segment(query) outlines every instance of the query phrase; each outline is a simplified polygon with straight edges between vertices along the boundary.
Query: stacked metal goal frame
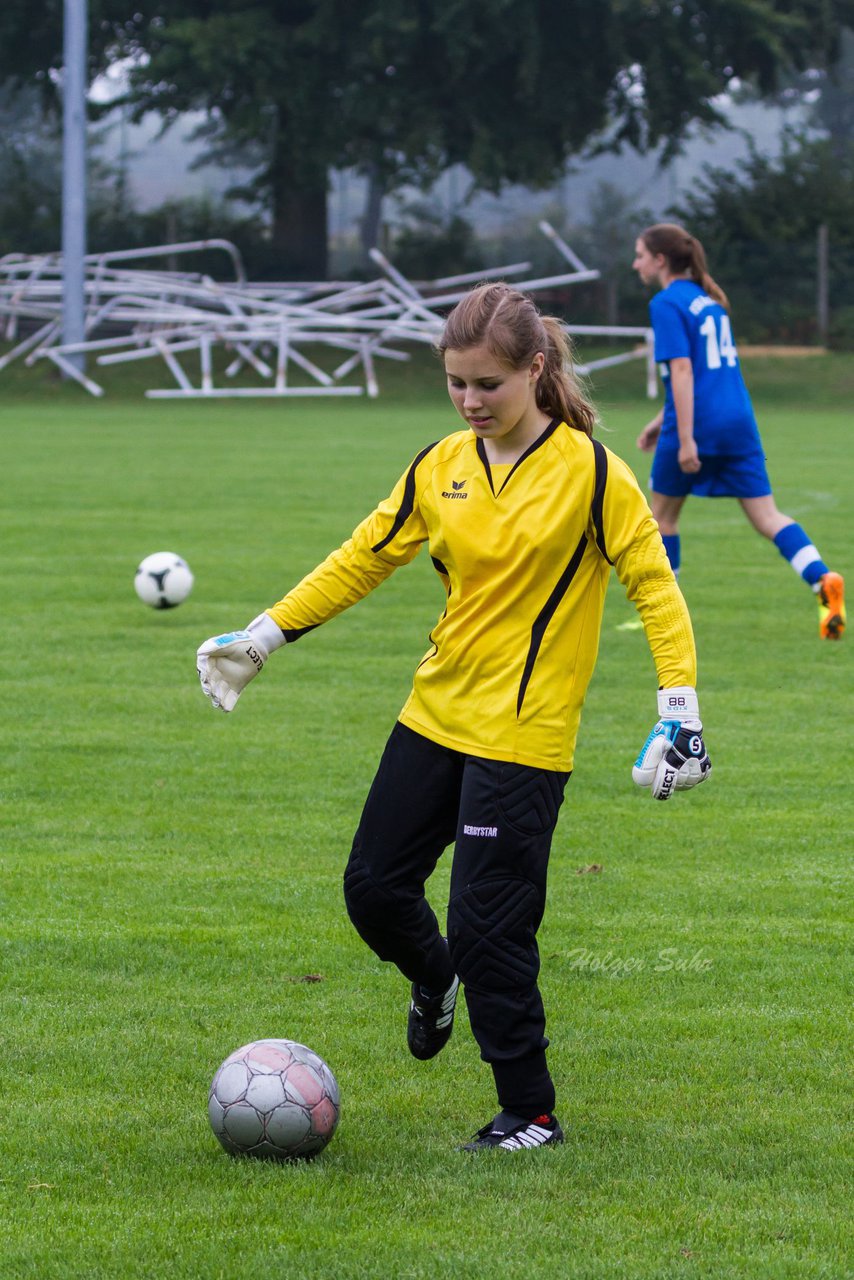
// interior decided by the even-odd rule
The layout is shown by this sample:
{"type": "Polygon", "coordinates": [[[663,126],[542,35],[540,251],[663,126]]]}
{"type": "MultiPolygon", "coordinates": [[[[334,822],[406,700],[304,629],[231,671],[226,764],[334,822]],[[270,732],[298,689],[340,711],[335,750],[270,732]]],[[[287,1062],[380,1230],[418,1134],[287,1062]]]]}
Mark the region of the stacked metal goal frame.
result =
{"type": "MultiPolygon", "coordinates": [[[[0,372],[18,358],[30,366],[45,358],[96,397],[105,390],[71,358],[83,352],[103,366],[160,358],[176,384],[144,392],[152,399],[379,395],[377,360],[410,360],[409,344],[432,344],[441,331],[444,314],[476,281],[511,278],[517,288],[529,293],[599,279],[599,271],[587,268],[547,221],[539,226],[571,269],[547,277],[525,278],[530,262],[515,263],[417,284],[409,280],[377,249],[370,253],[380,272],[376,279],[359,282],[248,282],[239,250],[228,239],[199,240],[86,256],[84,342],[62,343],[62,260],[60,255],[8,255],[0,260],[0,330],[13,347],[0,358],[0,372]],[[224,282],[198,272],[135,266],[144,259],[175,259],[213,251],[222,251],[230,260],[235,279],[224,282]],[[232,356],[223,373],[227,380],[249,367],[260,377],[257,385],[217,386],[214,375],[214,351],[224,348],[232,356]],[[193,382],[179,357],[197,356],[199,379],[193,382]],[[329,351],[334,367],[321,368],[318,353],[329,351]],[[344,381],[359,369],[362,382],[344,381]],[[30,331],[16,343],[22,326],[30,331]],[[303,381],[293,382],[296,369],[303,381]]],[[[647,327],[564,325],[570,335],[632,342],[630,349],[579,365],[582,374],[639,359],[645,364],[647,396],[657,395],[651,330],[647,327]]]]}

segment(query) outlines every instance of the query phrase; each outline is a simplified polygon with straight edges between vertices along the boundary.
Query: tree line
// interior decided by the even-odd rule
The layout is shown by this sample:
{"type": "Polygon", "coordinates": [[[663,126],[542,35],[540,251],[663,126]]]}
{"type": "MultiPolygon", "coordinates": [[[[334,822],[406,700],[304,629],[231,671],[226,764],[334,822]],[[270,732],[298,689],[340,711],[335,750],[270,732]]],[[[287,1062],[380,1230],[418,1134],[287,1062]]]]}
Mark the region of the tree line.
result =
{"type": "MultiPolygon", "coordinates": [[[[450,165],[463,164],[479,188],[498,192],[506,182],[545,188],[557,179],[571,157],[591,147],[677,148],[691,122],[719,119],[715,99],[736,77],[770,94],[788,72],[832,65],[844,25],[854,25],[854,0],[754,0],[740,4],[683,0],[376,0],[174,0],[137,0],[130,13],[124,0],[90,0],[90,75],[124,58],[130,69],[126,104],[135,120],[154,110],[167,125],[189,110],[202,110],[209,155],[223,163],[250,167],[254,176],[239,194],[262,207],[283,275],[325,276],[328,175],[332,169],[355,169],[368,178],[374,198],[405,183],[427,184],[450,165]]],[[[54,99],[62,55],[62,0],[6,0],[0,11],[0,81],[38,88],[47,103],[54,99]]]]}
{"type": "MultiPolygon", "coordinates": [[[[627,145],[668,158],[695,122],[714,123],[719,117],[718,95],[737,78],[762,95],[820,95],[819,135],[789,139],[780,160],[753,154],[732,172],[712,171],[674,214],[699,233],[735,304],[745,336],[808,341],[815,326],[816,227],[827,225],[835,290],[831,338],[854,343],[854,161],[852,157],[852,0],[751,0],[751,4],[663,3],[652,0],[405,0],[206,0],[174,0],[168,7],[142,0],[131,15],[115,0],[90,0],[89,76],[127,58],[130,71],[123,107],[135,120],[154,110],[167,126],[190,110],[201,111],[208,158],[252,172],[251,182],[233,191],[252,212],[239,217],[231,207],[186,199],[144,213],[131,209],[120,177],[93,160],[88,244],[92,251],[222,234],[239,242],[254,277],[324,277],[328,269],[327,198],[330,170],[354,169],[368,180],[362,242],[376,243],[380,197],[406,183],[425,188],[452,163],[466,166],[474,190],[500,191],[507,182],[545,188],[563,174],[570,158],[627,145]]],[[[57,247],[59,223],[58,89],[62,41],[62,0],[7,0],[0,17],[0,251],[37,251],[57,247]]],[[[624,269],[628,241],[644,216],[615,191],[602,188],[586,225],[573,225],[566,209],[549,216],[603,273],[602,284],[571,294],[588,319],[638,323],[644,299],[624,269]]],[[[420,279],[544,252],[533,230],[486,245],[460,211],[444,220],[424,200],[398,230],[394,254],[404,270],[420,279]]]]}

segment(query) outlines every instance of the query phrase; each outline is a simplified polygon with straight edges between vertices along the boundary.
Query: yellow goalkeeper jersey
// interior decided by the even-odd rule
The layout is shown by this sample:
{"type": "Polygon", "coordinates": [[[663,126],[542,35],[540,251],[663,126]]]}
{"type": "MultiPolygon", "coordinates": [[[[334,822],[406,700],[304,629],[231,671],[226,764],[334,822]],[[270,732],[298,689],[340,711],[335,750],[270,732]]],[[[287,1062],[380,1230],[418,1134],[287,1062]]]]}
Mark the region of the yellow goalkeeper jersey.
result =
{"type": "Polygon", "coordinates": [[[599,442],[555,420],[514,465],[490,466],[482,443],[469,430],[457,432],[421,451],[388,497],[356,529],[350,538],[268,611],[290,642],[357,602],[426,545],[448,596],[399,719],[415,731],[459,752],[549,769],[570,771],[582,705],[596,661],[606,589],[612,565],[640,614],[662,688],[696,684],[696,655],[689,616],[646,501],[629,467],[599,442]]]}

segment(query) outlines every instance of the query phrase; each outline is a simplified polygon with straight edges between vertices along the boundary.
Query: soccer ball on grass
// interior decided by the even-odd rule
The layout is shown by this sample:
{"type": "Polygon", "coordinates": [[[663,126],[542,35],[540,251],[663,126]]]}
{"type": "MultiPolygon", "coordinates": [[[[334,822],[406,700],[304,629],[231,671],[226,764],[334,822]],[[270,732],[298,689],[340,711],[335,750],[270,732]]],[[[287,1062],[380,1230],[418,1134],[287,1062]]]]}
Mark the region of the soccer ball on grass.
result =
{"type": "Polygon", "coordinates": [[[145,557],[137,568],[134,581],[136,593],[143,602],[157,609],[165,609],[175,607],[184,601],[190,593],[194,580],[192,572],[184,559],[173,552],[158,552],[145,557]]]}
{"type": "Polygon", "coordinates": [[[208,1116],[215,1135],[228,1154],[279,1160],[291,1160],[314,1157],[327,1145],[334,1133],[340,1114],[340,1094],[334,1075],[320,1056],[304,1045],[285,1039],[263,1039],[242,1046],[227,1057],[215,1074],[209,1091],[208,1116]]]}

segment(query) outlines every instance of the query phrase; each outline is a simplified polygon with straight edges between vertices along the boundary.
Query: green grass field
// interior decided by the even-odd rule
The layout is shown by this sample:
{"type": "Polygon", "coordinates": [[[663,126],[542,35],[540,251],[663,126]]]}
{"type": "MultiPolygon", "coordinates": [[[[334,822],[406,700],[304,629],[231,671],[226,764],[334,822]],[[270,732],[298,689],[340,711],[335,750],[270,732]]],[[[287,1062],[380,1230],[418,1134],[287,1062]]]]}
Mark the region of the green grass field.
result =
{"type": "MultiPolygon", "coordinates": [[[[446,1052],[420,1065],[405,1050],[406,983],[365,948],[348,923],[339,884],[360,805],[443,598],[426,554],[355,609],[276,656],[230,718],[211,711],[195,682],[194,649],[207,636],[245,623],[346,537],[424,444],[457,428],[437,372],[426,361],[381,372],[379,401],[146,402],[140,389],[165,382],[145,369],[101,399],[16,367],[2,375],[4,681],[0,919],[0,1277],[4,1280],[279,1276],[291,1280],[480,1279],[840,1278],[854,1274],[848,1231],[850,1059],[851,643],[820,643],[814,600],[731,502],[694,502],[684,517],[682,584],[698,634],[701,703],[715,775],[701,790],[660,806],[631,785],[630,765],[655,716],[655,675],[643,636],[614,578],[571,784],[554,844],[548,912],[540,937],[553,1066],[567,1142],[560,1150],[470,1159],[454,1149],[494,1112],[491,1081],[462,1014],[446,1052]],[[208,1129],[205,1097],[216,1066],[236,1046],[267,1035],[303,1040],[327,1058],[342,1086],[342,1121],[332,1145],[311,1165],[279,1166],[227,1158],[208,1129]],[[131,582],[139,559],[164,548],[186,556],[197,579],[183,607],[160,614],[138,603],[131,582]]],[[[852,357],[747,364],[780,508],[800,518],[828,560],[851,575],[852,357]]],[[[633,439],[651,412],[638,367],[603,372],[596,385],[607,444],[647,476],[633,439]]],[[[439,866],[430,895],[441,911],[448,868],[439,866]]]]}

